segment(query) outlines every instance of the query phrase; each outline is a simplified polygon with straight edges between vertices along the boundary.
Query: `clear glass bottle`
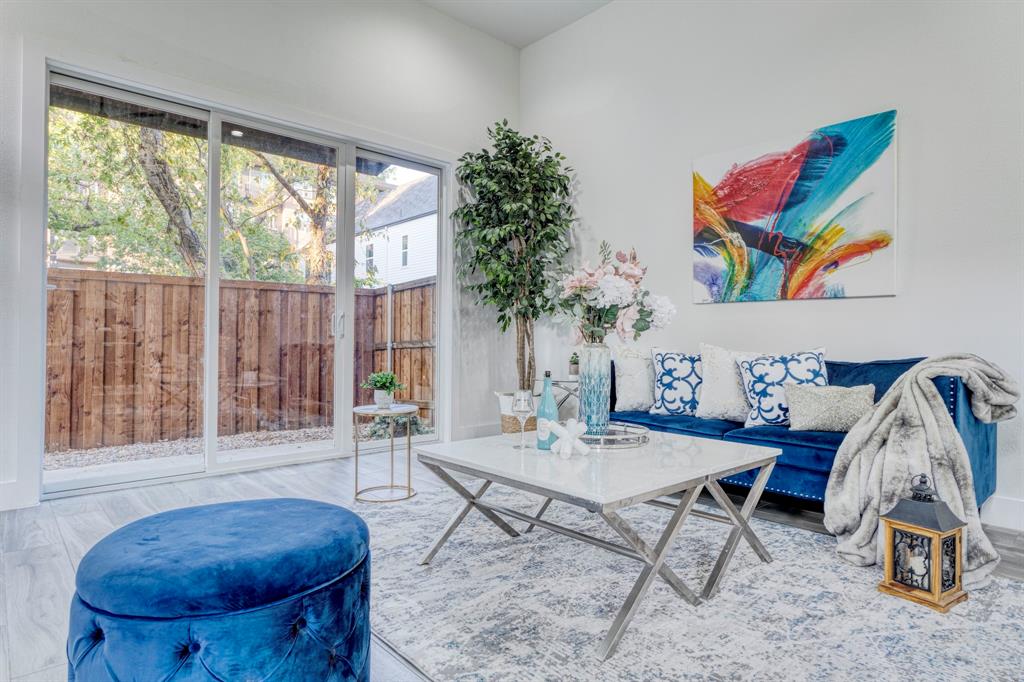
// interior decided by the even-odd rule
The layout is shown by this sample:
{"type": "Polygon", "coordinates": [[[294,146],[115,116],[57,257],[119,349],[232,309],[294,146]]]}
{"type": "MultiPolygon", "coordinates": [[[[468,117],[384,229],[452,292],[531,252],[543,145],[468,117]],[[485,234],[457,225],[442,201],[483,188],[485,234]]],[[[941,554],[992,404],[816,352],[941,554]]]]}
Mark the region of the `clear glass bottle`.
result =
{"type": "Polygon", "coordinates": [[[551,372],[545,370],[543,389],[540,402],[536,410],[537,424],[537,450],[550,450],[556,438],[551,432],[550,423],[558,421],[558,409],[553,394],[551,372]]]}

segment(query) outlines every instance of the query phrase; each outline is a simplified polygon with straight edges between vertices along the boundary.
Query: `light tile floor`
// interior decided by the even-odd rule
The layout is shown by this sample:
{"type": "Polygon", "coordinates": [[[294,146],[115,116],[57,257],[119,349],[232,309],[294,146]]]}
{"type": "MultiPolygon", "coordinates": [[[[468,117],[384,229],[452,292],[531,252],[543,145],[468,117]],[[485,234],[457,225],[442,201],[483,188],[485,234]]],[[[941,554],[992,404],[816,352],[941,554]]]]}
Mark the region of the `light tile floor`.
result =
{"type": "MultiPolygon", "coordinates": [[[[353,502],[353,464],[351,458],[168,483],[45,501],[37,507],[0,513],[0,680],[66,682],[65,644],[69,603],[74,590],[74,575],[79,561],[93,544],[113,530],[143,516],[182,506],[265,497],[305,497],[351,507],[353,502]]],[[[378,682],[422,682],[423,676],[375,638],[372,647],[372,679],[378,682]]],[[[384,477],[385,454],[360,456],[360,480],[367,483],[371,477],[384,477]]],[[[414,487],[424,489],[441,485],[425,470],[414,464],[414,487]]]]}

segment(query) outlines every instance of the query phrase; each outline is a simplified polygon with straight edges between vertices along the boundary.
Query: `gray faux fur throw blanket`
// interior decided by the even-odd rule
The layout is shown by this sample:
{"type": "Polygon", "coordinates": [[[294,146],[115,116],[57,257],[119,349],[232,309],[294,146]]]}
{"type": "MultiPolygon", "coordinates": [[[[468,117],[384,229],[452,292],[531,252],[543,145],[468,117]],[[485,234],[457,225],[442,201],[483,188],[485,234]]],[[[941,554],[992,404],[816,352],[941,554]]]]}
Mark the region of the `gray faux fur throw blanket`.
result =
{"type": "Polygon", "coordinates": [[[965,554],[963,580],[965,588],[983,586],[1000,558],[981,527],[968,455],[941,395],[931,379],[940,376],[961,377],[971,394],[971,410],[980,421],[988,423],[1010,419],[1017,413],[1014,405],[1021,394],[1017,382],[997,366],[971,354],[962,354],[930,358],[918,363],[897,380],[869,414],[864,416],[850,431],[837,452],[827,487],[824,507],[826,528],[837,537],[837,554],[851,563],[864,566],[883,562],[884,549],[879,530],[879,516],[891,510],[901,497],[909,496],[912,477],[926,472],[934,488],[955,514],[968,523],[964,531],[965,554]]]}

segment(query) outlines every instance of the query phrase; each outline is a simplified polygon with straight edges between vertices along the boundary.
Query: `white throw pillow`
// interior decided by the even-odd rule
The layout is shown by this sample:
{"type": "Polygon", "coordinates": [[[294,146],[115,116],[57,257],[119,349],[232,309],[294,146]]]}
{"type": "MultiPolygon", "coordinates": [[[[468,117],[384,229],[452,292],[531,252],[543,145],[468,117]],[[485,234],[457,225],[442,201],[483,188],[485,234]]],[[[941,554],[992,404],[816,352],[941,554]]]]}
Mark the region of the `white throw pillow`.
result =
{"type": "Polygon", "coordinates": [[[648,411],[654,403],[654,371],[652,361],[649,353],[642,353],[630,348],[616,349],[614,365],[615,369],[615,377],[616,399],[614,409],[618,411],[648,411]]]}
{"type": "Polygon", "coordinates": [[[740,422],[745,422],[750,409],[737,362],[757,357],[762,353],[730,350],[716,346],[702,343],[700,347],[702,374],[701,392],[696,414],[698,418],[719,419],[740,422]]]}
{"type": "Polygon", "coordinates": [[[700,356],[654,348],[651,352],[654,369],[654,403],[649,413],[664,415],[695,415],[699,402],[702,379],[700,356]]]}

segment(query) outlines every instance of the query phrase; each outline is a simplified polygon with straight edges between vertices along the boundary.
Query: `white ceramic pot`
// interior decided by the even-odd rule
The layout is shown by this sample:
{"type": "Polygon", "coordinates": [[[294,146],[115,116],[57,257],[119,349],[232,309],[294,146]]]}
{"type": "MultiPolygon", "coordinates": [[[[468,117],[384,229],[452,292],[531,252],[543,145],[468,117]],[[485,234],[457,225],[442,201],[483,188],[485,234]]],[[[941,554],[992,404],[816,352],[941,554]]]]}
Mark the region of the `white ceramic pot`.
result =
{"type": "Polygon", "coordinates": [[[375,405],[379,408],[388,408],[392,406],[393,402],[393,394],[383,390],[374,390],[373,396],[375,405]]]}

